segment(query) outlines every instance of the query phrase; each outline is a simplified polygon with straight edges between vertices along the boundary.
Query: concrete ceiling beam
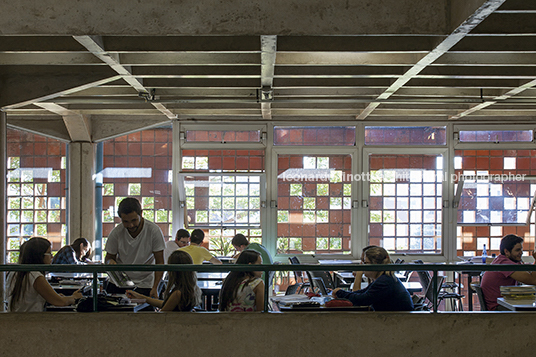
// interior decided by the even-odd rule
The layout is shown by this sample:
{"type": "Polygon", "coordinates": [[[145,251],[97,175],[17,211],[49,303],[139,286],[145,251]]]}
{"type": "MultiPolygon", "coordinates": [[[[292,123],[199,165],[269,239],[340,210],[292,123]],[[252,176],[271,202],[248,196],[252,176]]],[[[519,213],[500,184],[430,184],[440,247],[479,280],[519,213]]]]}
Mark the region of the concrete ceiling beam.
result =
{"type": "MultiPolygon", "coordinates": [[[[126,81],[130,85],[139,93],[149,95],[149,90],[145,88],[141,79],[138,79],[133,76],[129,67],[121,63],[116,53],[110,53],[105,50],[103,40],[101,36],[74,36],[74,39],[77,41],[95,56],[106,64],[120,75],[122,79],[126,81]]],[[[153,106],[170,119],[174,119],[177,117],[168,110],[162,104],[154,103],[153,106]]]]}
{"type": "Polygon", "coordinates": [[[63,119],[71,140],[73,142],[92,142],[91,133],[91,121],[89,117],[54,103],[35,103],[35,105],[56,114],[60,115],[63,119]]]}
{"type": "MultiPolygon", "coordinates": [[[[378,99],[386,99],[388,98],[407,83],[415,76],[419,74],[422,70],[442,56],[467,35],[472,30],[488,17],[491,13],[497,9],[503,4],[505,0],[487,0],[482,3],[476,0],[466,1],[461,5],[452,9],[463,9],[455,14],[454,21],[459,22],[458,18],[461,14],[463,20],[460,25],[455,28],[452,33],[435,48],[426,55],[421,58],[417,63],[402,76],[397,79],[387,90],[378,97],[378,99]],[[480,6],[465,19],[465,13],[468,7],[471,8],[475,5],[480,6]]],[[[357,120],[364,120],[369,115],[381,104],[377,102],[371,104],[355,117],[357,120]]],[[[456,0],[455,3],[459,3],[461,0],[456,0]]]]}
{"type": "Polygon", "coordinates": [[[447,5],[452,0],[421,0],[343,1],[307,0],[307,2],[294,0],[288,1],[241,0],[234,2],[232,7],[228,2],[217,0],[206,0],[201,4],[185,1],[153,0],[149,2],[133,2],[129,0],[120,0],[104,2],[97,0],[87,0],[78,6],[69,0],[56,0],[52,3],[27,0],[5,3],[0,14],[0,26],[3,34],[78,35],[82,36],[87,34],[159,36],[172,35],[266,35],[308,35],[329,34],[336,35],[405,33],[410,34],[444,34],[448,32],[450,13],[447,5]]]}

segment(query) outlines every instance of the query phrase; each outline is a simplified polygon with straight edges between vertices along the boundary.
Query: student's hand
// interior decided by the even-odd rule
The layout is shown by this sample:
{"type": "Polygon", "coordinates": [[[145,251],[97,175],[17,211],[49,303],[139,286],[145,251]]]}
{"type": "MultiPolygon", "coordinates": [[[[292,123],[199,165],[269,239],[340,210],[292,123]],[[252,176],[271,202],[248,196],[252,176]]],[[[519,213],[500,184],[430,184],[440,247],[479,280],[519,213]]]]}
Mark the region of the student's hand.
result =
{"type": "Polygon", "coordinates": [[[109,264],[113,265],[118,263],[114,260],[112,259],[108,259],[110,260],[106,261],[106,264],[109,264]]]}
{"type": "Polygon", "coordinates": [[[337,298],[336,294],[340,289],[341,291],[341,288],[338,288],[334,289],[331,293],[331,295],[335,298],[337,298]]]}
{"type": "Polygon", "coordinates": [[[141,294],[131,290],[127,290],[126,292],[126,296],[131,299],[144,299],[147,297],[141,294]]]}
{"type": "Polygon", "coordinates": [[[72,294],[72,297],[76,300],[83,298],[83,295],[80,289],[76,291],[72,294]]]}
{"type": "Polygon", "coordinates": [[[153,287],[151,290],[150,295],[151,299],[152,298],[158,299],[158,295],[157,288],[153,287]]]}
{"type": "Polygon", "coordinates": [[[356,280],[362,280],[362,279],[364,272],[362,271],[353,271],[352,273],[354,276],[356,280]]]}

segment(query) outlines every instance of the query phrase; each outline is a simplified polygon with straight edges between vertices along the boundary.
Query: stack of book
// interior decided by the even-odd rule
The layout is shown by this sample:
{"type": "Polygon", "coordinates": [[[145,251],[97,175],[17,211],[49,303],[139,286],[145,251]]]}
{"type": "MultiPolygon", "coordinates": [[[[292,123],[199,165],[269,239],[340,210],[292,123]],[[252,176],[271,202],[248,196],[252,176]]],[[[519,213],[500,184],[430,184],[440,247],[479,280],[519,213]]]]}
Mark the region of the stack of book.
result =
{"type": "Polygon", "coordinates": [[[523,285],[519,286],[500,286],[501,295],[505,298],[512,299],[525,299],[523,300],[535,299],[536,293],[536,286],[530,285],[523,285]]]}

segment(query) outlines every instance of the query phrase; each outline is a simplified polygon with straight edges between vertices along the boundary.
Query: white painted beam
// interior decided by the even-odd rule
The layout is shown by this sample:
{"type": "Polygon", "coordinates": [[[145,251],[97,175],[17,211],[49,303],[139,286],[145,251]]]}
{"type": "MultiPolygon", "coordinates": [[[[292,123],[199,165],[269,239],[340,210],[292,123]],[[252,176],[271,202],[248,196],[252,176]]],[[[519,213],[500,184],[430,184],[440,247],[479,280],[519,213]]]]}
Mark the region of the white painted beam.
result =
{"type": "Polygon", "coordinates": [[[74,142],[92,142],[91,133],[91,122],[88,116],[79,113],[75,111],[73,111],[54,103],[35,103],[36,106],[43,108],[53,113],[60,115],[63,119],[71,140],[74,142]]]}

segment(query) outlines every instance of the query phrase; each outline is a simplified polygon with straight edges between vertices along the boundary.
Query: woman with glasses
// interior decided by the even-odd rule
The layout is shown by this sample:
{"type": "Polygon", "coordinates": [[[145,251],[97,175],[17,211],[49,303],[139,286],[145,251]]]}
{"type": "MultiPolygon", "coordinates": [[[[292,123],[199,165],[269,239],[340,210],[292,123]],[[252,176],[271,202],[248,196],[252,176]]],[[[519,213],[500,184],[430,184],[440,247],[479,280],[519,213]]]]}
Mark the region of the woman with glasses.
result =
{"type": "MultiPolygon", "coordinates": [[[[410,295],[399,279],[395,276],[393,271],[366,271],[362,274],[371,281],[366,288],[351,292],[344,291],[339,288],[333,290],[332,295],[336,298],[345,298],[349,300],[356,306],[370,306],[376,311],[412,311],[414,308],[412,300],[410,295]]],[[[364,264],[391,264],[391,260],[389,254],[384,248],[373,246],[364,250],[362,258],[364,264]]],[[[361,279],[360,271],[356,276],[356,281],[361,279]]]]}
{"type": "MultiPolygon", "coordinates": [[[[8,276],[8,311],[13,312],[27,312],[44,311],[45,302],[55,306],[66,306],[74,304],[76,300],[82,298],[82,294],[78,291],[74,292],[72,296],[63,296],[56,293],[46,279],[43,271],[19,271],[17,272],[10,272],[8,276]]],[[[21,245],[19,253],[18,264],[51,264],[52,260],[51,247],[51,243],[45,238],[35,237],[30,239],[21,245]]]]}

